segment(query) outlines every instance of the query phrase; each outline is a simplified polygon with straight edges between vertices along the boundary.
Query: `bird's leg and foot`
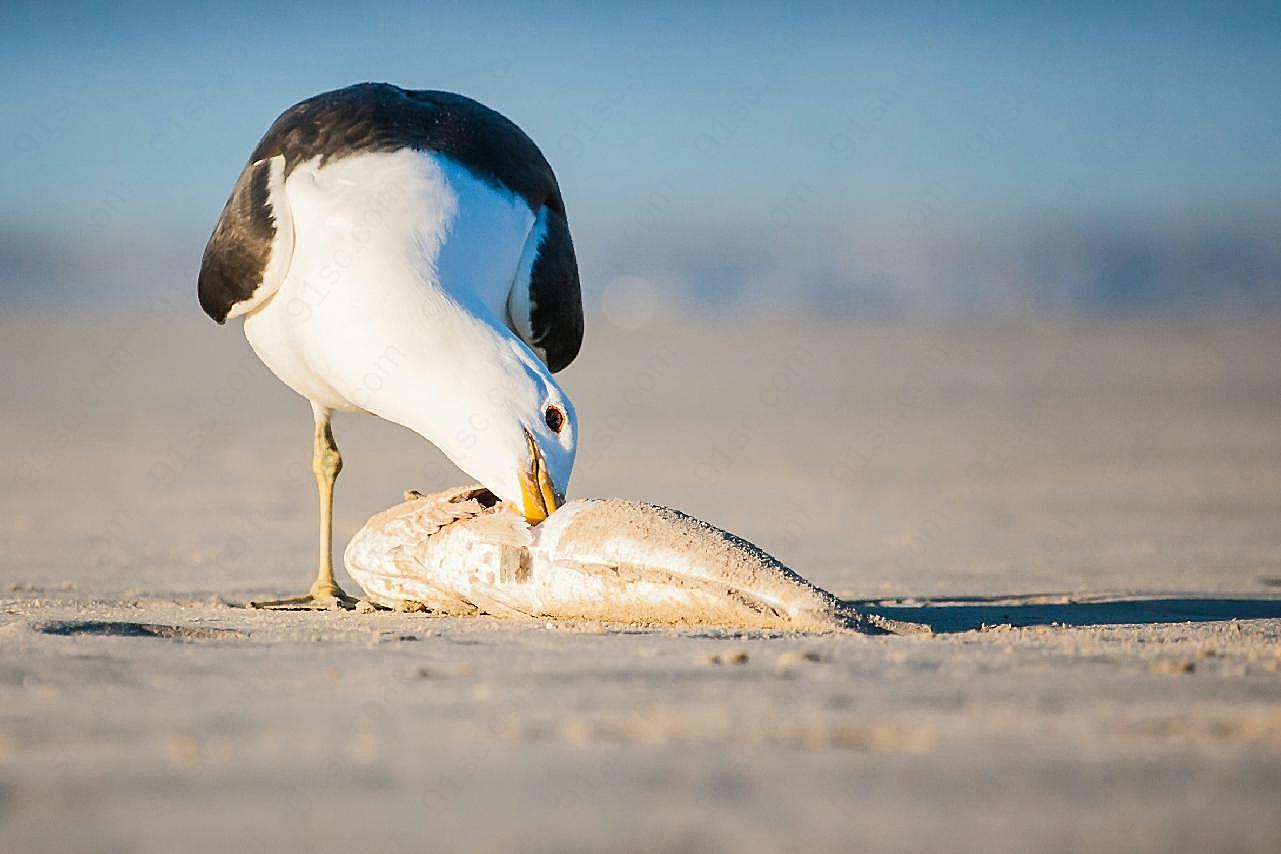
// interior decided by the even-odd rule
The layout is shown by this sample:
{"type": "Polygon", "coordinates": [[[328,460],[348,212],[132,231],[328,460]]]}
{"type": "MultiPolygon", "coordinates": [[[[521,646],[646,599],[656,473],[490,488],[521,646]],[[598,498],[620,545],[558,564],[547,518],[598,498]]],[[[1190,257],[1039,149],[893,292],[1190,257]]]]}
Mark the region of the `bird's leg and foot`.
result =
{"type": "Polygon", "coordinates": [[[315,417],[315,432],[313,458],[313,468],[319,492],[320,512],[319,566],[316,579],[308,593],[302,596],[279,600],[250,603],[251,607],[269,609],[353,609],[358,600],[345,593],[334,579],[332,555],[332,511],[335,480],[342,467],[342,460],[333,437],[328,410],[313,405],[315,417]]]}

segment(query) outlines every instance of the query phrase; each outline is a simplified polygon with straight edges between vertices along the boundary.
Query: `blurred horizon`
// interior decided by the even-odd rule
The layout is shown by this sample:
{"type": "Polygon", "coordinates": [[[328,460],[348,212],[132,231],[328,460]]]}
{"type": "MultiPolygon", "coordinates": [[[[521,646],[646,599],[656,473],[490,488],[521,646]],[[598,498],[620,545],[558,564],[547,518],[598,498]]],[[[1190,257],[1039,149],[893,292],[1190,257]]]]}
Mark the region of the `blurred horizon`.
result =
{"type": "Polygon", "coordinates": [[[827,4],[619,8],[580,5],[380,6],[229,4],[212,13],[156,4],[124,4],[7,5],[0,15],[0,65],[11,83],[0,99],[0,154],[5,162],[5,200],[0,210],[0,297],[6,311],[51,305],[152,304],[194,309],[194,280],[204,242],[249,151],[278,112],[311,94],[367,79],[464,92],[503,112],[528,131],[554,165],[567,201],[589,310],[626,326],[667,310],[829,312],[886,318],[1276,311],[1281,303],[1281,12],[1275,5],[1004,5],[981,11],[947,2],[862,11],[827,4]]]}

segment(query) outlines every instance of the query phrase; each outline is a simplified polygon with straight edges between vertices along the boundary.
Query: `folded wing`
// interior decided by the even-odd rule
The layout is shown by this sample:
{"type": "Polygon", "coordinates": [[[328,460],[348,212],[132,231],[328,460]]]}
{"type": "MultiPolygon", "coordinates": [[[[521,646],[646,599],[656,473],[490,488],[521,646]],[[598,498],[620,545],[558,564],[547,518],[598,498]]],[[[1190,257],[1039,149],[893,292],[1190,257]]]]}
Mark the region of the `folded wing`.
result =
{"type": "Polygon", "coordinates": [[[271,297],[279,288],[288,273],[294,246],[293,226],[285,185],[286,159],[283,154],[248,163],[239,177],[205,249],[198,281],[199,301],[205,312],[218,323],[250,312],[271,297]]]}

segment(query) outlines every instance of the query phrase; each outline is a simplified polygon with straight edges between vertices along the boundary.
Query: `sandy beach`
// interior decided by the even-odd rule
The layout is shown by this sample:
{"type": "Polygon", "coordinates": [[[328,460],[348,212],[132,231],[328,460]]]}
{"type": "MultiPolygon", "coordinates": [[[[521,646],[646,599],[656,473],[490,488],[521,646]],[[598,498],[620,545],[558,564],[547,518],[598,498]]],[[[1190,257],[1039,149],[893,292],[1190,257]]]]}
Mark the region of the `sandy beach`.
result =
{"type": "MultiPolygon", "coordinates": [[[[237,328],[211,325],[193,307],[186,314],[4,315],[0,329],[0,850],[9,851],[958,851],[1279,851],[1281,840],[1281,324],[1198,321],[1012,323],[957,327],[846,321],[690,319],[626,330],[595,322],[580,360],[562,375],[583,429],[571,496],[624,496],[679,508],[754,541],[810,580],[873,613],[930,627],[932,635],[874,637],[658,630],[392,613],[266,613],[243,608],[247,600],[303,592],[315,564],[309,408],[256,361],[237,328]]],[[[467,481],[434,449],[405,430],[366,417],[338,416],[334,429],[346,462],[337,490],[336,547],[407,489],[436,490],[467,481]]]]}

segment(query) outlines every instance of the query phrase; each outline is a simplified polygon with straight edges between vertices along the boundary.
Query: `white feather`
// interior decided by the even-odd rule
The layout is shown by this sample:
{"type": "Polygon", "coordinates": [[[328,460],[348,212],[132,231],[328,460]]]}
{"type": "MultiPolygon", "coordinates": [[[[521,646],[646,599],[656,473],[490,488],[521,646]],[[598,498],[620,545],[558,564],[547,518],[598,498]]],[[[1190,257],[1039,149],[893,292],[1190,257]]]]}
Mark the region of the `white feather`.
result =
{"type": "Polygon", "coordinates": [[[389,368],[387,347],[410,348],[429,358],[432,351],[451,342],[423,338],[454,302],[495,319],[506,316],[506,298],[533,216],[522,200],[476,179],[466,169],[444,157],[405,149],[392,153],[362,154],[319,167],[315,162],[298,166],[286,184],[295,220],[293,262],[277,297],[247,319],[244,331],[255,351],[281,380],[303,395],[336,410],[368,410],[379,385],[375,375],[389,368]]]}

